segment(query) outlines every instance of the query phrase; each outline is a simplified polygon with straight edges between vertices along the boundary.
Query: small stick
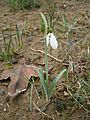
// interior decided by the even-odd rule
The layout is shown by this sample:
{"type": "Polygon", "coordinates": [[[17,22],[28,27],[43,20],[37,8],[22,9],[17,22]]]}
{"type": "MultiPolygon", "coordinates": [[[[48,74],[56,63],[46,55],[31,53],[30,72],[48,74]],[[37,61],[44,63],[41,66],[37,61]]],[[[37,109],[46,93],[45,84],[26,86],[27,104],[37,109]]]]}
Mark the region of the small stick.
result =
{"type": "Polygon", "coordinates": [[[53,120],[54,119],[50,116],[46,114],[41,110],[39,109],[37,105],[33,102],[33,103],[37,110],[43,114],[43,115],[48,117],[49,118],[53,120]]]}
{"type": "MultiPolygon", "coordinates": [[[[62,60],[58,60],[60,59],[56,58],[53,56],[49,54],[47,54],[49,57],[61,63],[62,62],[64,61],[62,60]]],[[[37,52],[44,54],[45,54],[45,52],[41,50],[36,50],[31,48],[32,51],[37,52]]]]}
{"type": "MultiPolygon", "coordinates": [[[[66,65],[70,65],[67,63],[63,63],[64,59],[65,58],[64,56],[63,60],[58,60],[60,59],[56,58],[53,56],[49,54],[47,54],[49,57],[55,60],[60,63],[62,63],[62,64],[68,66],[66,65]]],[[[45,54],[45,52],[41,50],[36,50],[31,48],[32,51],[37,52],[44,54],[45,54]]],[[[66,56],[68,54],[67,52],[66,56]]]]}
{"type": "Polygon", "coordinates": [[[35,91],[38,98],[40,100],[39,94],[35,86],[35,83],[34,85],[35,91]]]}

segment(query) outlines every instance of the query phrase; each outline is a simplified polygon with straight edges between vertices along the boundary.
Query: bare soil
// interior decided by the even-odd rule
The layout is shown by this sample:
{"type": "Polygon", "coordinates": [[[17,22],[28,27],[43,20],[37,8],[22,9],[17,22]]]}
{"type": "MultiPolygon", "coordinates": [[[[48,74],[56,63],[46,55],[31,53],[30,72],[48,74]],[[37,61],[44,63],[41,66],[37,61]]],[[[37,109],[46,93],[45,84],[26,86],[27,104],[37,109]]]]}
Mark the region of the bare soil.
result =
{"type": "MultiPolygon", "coordinates": [[[[90,120],[90,115],[81,107],[73,100],[72,96],[68,95],[65,95],[65,90],[67,93],[66,86],[66,82],[63,77],[58,83],[58,84],[50,102],[49,103],[44,100],[39,83],[39,79],[35,81],[35,87],[37,90],[39,94],[40,100],[36,94],[36,92],[34,88],[33,91],[33,108],[31,112],[30,109],[30,84],[27,91],[19,95],[17,98],[13,99],[6,99],[7,95],[7,90],[8,84],[6,83],[0,83],[0,120],[52,120],[50,119],[57,120],[90,120]]],[[[73,61],[78,64],[78,61],[85,61],[86,51],[87,47],[90,47],[90,0],[62,0],[58,2],[59,10],[58,9],[60,16],[62,22],[62,14],[63,15],[64,13],[67,17],[69,22],[70,21],[71,21],[74,16],[75,16],[79,19],[76,26],[81,28],[78,30],[74,30],[70,38],[72,40],[75,42],[81,41],[81,46],[77,44],[74,48],[70,48],[71,52],[67,50],[69,49],[68,48],[65,43],[66,41],[65,32],[63,32],[63,30],[62,23],[60,23],[61,25],[56,28],[57,33],[58,34],[56,35],[61,37],[59,39],[58,37],[59,47],[56,51],[52,50],[50,54],[59,59],[60,60],[65,60],[62,62],[58,62],[58,61],[51,58],[49,58],[49,63],[53,65],[54,63],[54,70],[53,70],[51,75],[51,79],[55,77],[60,70],[64,67],[67,67],[68,65],[69,56],[72,56],[73,61]],[[68,56],[67,57],[68,52],[70,52],[68,56]],[[86,44],[83,43],[86,42],[86,44]]],[[[23,11],[22,10],[16,11],[12,11],[8,5],[2,0],[0,0],[0,47],[4,46],[3,45],[1,32],[4,30],[9,28],[9,25],[11,25],[11,29],[13,33],[15,30],[15,24],[19,24],[20,28],[24,30],[24,37],[23,35],[24,46],[18,52],[18,63],[14,64],[13,67],[17,67],[19,65],[24,63],[29,64],[33,61],[36,63],[44,63],[44,56],[43,54],[36,51],[31,50],[31,49],[40,50],[44,50],[44,43],[43,36],[40,31],[40,13],[44,11],[42,7],[38,9],[37,8],[23,11]]],[[[1,61],[0,64],[0,76],[4,70],[8,69],[5,63],[1,61]]],[[[88,65],[90,68],[90,63],[88,65]]],[[[90,109],[90,107],[87,108],[90,109]]]]}

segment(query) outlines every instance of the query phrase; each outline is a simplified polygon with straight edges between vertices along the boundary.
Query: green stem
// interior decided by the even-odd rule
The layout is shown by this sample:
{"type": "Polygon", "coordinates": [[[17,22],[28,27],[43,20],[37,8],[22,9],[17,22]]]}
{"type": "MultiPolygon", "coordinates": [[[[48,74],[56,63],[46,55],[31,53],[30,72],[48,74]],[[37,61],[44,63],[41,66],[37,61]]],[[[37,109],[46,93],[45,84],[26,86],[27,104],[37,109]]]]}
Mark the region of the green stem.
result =
{"type": "Polygon", "coordinates": [[[33,87],[33,83],[32,81],[31,86],[30,97],[30,111],[32,111],[32,97],[33,87]]]}
{"type": "Polygon", "coordinates": [[[46,83],[48,87],[48,58],[47,53],[48,55],[48,49],[46,41],[46,38],[45,40],[45,63],[46,71],[45,69],[46,73],[46,83]]]}

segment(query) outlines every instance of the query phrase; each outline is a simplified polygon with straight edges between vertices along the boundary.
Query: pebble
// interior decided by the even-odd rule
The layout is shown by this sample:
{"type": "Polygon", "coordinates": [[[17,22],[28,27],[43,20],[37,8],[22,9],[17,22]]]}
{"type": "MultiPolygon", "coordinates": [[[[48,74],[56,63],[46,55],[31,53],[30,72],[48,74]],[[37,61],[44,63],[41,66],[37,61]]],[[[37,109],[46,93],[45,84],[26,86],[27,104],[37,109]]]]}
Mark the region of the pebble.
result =
{"type": "Polygon", "coordinates": [[[65,91],[64,90],[64,96],[66,97],[70,95],[65,91]]]}
{"type": "Polygon", "coordinates": [[[4,108],[4,113],[6,110],[6,108],[4,108]]]}

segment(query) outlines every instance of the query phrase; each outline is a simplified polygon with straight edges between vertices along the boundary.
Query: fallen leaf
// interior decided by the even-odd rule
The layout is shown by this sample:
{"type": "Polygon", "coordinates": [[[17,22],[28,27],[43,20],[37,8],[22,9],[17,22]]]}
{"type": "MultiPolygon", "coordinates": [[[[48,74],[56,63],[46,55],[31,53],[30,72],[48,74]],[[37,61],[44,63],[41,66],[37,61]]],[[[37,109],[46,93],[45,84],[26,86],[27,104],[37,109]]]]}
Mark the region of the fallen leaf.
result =
{"type": "Polygon", "coordinates": [[[32,76],[37,77],[38,77],[38,74],[35,68],[35,66],[31,65],[22,65],[18,67],[18,69],[7,70],[2,73],[0,81],[6,80],[10,79],[11,80],[8,86],[8,95],[12,97],[14,97],[23,92],[27,90],[28,83],[30,79],[32,76]]]}

